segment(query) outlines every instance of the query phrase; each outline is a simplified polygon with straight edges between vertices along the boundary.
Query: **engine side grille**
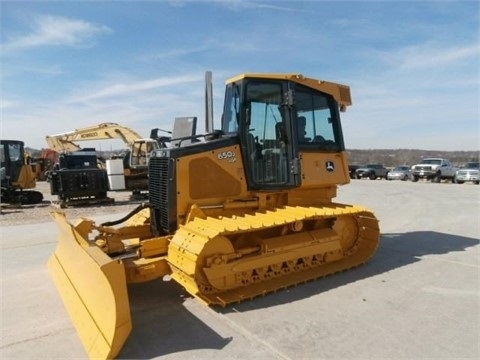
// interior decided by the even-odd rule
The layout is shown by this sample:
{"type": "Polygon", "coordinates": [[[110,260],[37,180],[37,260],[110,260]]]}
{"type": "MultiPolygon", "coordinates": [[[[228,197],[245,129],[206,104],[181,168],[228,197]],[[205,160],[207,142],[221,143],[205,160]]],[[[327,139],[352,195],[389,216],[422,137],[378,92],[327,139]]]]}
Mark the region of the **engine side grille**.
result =
{"type": "Polygon", "coordinates": [[[149,165],[149,199],[150,203],[153,207],[151,210],[151,216],[152,230],[154,234],[172,233],[176,227],[176,218],[175,211],[176,205],[175,190],[174,192],[175,183],[172,179],[173,169],[174,163],[170,157],[151,157],[149,165]]]}

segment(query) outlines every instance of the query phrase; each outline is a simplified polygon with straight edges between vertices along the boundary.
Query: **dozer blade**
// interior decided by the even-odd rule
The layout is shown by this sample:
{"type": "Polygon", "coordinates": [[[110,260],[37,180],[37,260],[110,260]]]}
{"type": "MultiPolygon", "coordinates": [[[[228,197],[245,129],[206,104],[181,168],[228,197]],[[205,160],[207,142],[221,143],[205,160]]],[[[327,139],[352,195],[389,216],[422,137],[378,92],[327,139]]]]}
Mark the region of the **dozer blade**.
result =
{"type": "Polygon", "coordinates": [[[59,236],[57,248],[48,261],[48,266],[58,290],[87,353],[90,358],[112,358],[117,355],[127,338],[132,328],[124,267],[121,261],[113,260],[94,244],[87,241],[75,227],[71,225],[62,213],[53,213],[59,229],[59,236]]]}

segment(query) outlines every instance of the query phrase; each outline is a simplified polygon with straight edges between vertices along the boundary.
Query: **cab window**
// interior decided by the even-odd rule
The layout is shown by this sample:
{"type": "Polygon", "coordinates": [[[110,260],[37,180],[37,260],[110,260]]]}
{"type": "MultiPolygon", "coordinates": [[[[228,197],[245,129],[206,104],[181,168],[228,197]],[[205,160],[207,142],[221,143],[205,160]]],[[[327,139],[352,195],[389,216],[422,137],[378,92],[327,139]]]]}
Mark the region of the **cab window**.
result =
{"type": "Polygon", "coordinates": [[[237,133],[238,129],[238,117],[240,102],[240,90],[239,86],[234,83],[226,87],[225,102],[225,106],[222,118],[222,129],[225,133],[229,134],[233,133],[237,133]]]}
{"type": "Polygon", "coordinates": [[[332,97],[328,95],[312,91],[308,88],[298,87],[296,90],[297,128],[297,135],[300,148],[305,147],[312,147],[338,150],[342,144],[341,133],[338,128],[340,123],[337,120],[337,112],[335,108],[335,103],[332,97]]]}

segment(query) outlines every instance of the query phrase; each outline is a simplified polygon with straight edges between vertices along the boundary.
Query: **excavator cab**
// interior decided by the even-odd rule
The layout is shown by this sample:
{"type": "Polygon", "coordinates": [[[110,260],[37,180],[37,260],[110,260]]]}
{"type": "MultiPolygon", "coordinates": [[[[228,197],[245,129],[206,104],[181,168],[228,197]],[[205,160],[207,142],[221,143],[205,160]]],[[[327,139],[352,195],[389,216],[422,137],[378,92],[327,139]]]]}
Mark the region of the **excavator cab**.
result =
{"type": "Polygon", "coordinates": [[[157,129],[152,129],[151,134],[149,139],[136,139],[131,145],[130,151],[127,157],[129,164],[128,168],[139,170],[147,170],[151,155],[155,151],[161,148],[174,147],[179,147],[196,141],[196,131],[197,117],[177,117],[174,122],[172,131],[167,131],[156,128],[157,129]],[[171,134],[171,136],[159,136],[157,132],[162,131],[171,134]]]}
{"type": "Polygon", "coordinates": [[[148,164],[150,157],[151,152],[159,148],[157,141],[153,139],[136,139],[131,145],[128,160],[129,158],[129,168],[138,170],[142,169],[144,170],[148,169],[148,164]]]}

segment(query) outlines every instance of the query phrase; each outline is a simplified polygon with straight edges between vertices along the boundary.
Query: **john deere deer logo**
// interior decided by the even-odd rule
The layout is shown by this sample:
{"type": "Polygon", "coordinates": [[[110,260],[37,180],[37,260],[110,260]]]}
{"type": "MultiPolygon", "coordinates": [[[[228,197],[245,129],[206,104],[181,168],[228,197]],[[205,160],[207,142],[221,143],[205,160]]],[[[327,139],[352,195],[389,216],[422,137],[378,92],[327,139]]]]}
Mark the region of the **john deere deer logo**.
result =
{"type": "Polygon", "coordinates": [[[325,166],[325,167],[328,173],[329,172],[333,172],[335,169],[334,163],[331,161],[326,161],[325,166]]]}

